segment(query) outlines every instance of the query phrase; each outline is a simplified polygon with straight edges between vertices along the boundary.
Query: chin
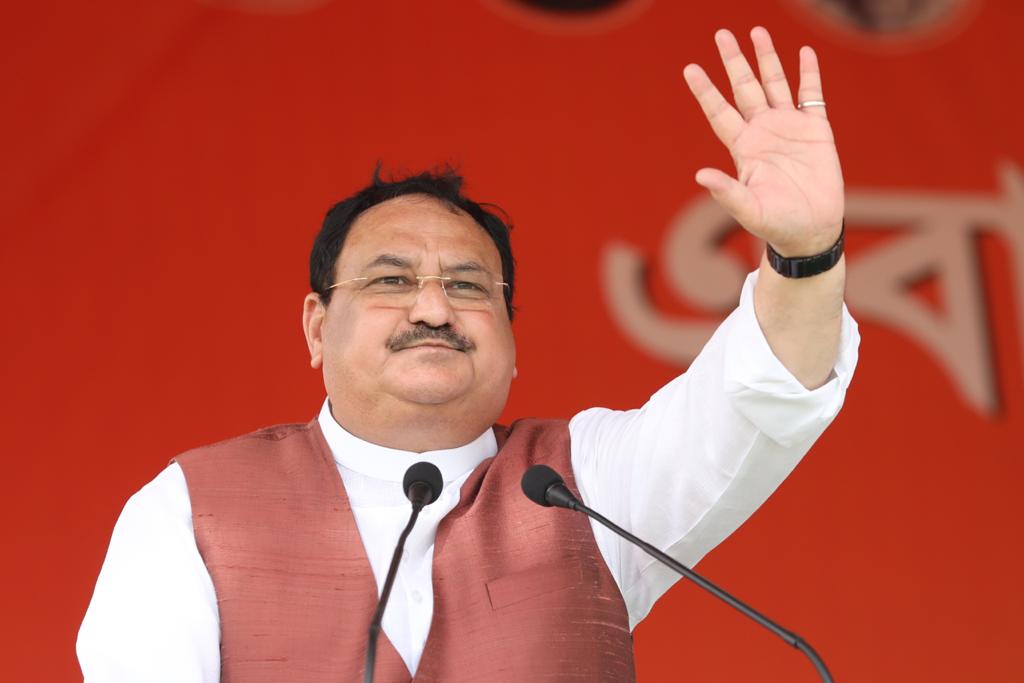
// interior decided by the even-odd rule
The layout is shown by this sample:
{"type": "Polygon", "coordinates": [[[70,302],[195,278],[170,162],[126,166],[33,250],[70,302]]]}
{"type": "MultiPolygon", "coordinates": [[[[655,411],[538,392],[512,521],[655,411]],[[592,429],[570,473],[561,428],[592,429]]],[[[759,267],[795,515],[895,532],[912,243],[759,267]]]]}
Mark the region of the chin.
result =
{"type": "Polygon", "coordinates": [[[420,404],[437,405],[448,403],[465,395],[470,388],[470,384],[467,379],[458,373],[446,372],[433,369],[419,369],[408,371],[396,382],[389,393],[407,402],[420,404]]]}
{"type": "Polygon", "coordinates": [[[461,397],[464,392],[447,387],[431,384],[433,385],[421,385],[402,387],[394,393],[403,400],[409,403],[424,405],[443,405],[451,402],[461,397]]]}
{"type": "Polygon", "coordinates": [[[453,359],[442,355],[442,362],[423,362],[418,357],[414,363],[405,363],[391,367],[389,374],[391,380],[391,394],[413,403],[436,404],[446,403],[462,396],[471,388],[473,374],[472,369],[462,362],[451,363],[451,360],[460,361],[466,360],[461,356],[453,359]]]}

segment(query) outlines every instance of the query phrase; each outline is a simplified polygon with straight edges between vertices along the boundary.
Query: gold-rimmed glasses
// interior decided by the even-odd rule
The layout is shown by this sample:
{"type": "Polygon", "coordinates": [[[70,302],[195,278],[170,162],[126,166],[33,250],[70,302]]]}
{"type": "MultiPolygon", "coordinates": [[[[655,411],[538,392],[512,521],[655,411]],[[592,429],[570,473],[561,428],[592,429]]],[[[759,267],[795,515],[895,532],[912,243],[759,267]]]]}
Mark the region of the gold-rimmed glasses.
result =
{"type": "Polygon", "coordinates": [[[404,273],[382,273],[350,278],[332,285],[328,289],[343,287],[350,288],[359,296],[384,305],[395,306],[408,306],[413,304],[426,283],[436,280],[453,308],[462,309],[479,309],[488,307],[502,299],[508,284],[498,280],[489,272],[482,270],[469,270],[452,275],[415,275],[404,273]]]}

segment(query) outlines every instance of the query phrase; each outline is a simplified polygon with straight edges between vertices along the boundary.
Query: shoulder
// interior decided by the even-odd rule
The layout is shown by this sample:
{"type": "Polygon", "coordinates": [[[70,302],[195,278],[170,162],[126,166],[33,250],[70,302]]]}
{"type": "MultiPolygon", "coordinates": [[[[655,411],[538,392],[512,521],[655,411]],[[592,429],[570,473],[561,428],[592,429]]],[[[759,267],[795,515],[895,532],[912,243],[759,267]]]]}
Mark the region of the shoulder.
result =
{"type": "Polygon", "coordinates": [[[545,464],[562,470],[568,465],[570,454],[570,441],[568,421],[559,419],[544,419],[528,418],[514,421],[508,427],[496,426],[495,430],[500,450],[500,457],[495,462],[499,469],[507,469],[516,472],[517,478],[524,469],[536,464],[545,464]]]}
{"type": "Polygon", "coordinates": [[[228,460],[240,455],[270,454],[290,447],[297,441],[307,441],[312,438],[312,432],[316,421],[303,424],[297,423],[273,425],[259,429],[249,433],[229,438],[221,441],[191,449],[175,457],[173,461],[186,468],[201,462],[208,462],[212,460],[228,460]]]}
{"type": "Polygon", "coordinates": [[[250,487],[260,482],[274,487],[277,480],[304,480],[321,476],[324,465],[333,465],[333,460],[317,421],[304,424],[282,424],[263,428],[253,432],[190,450],[172,459],[182,468],[191,491],[195,494],[196,487],[207,488],[212,485],[218,489],[231,482],[242,485],[239,489],[250,487]]]}
{"type": "Polygon", "coordinates": [[[315,419],[309,423],[276,425],[188,451],[174,458],[174,462],[181,467],[191,500],[193,514],[217,512],[244,515],[251,511],[281,500],[303,500],[318,491],[326,495],[335,495],[340,484],[334,459],[315,419]]]}
{"type": "Polygon", "coordinates": [[[559,419],[522,418],[514,421],[508,426],[496,425],[494,429],[500,446],[504,447],[506,443],[513,444],[548,442],[564,439],[568,440],[568,421],[559,419]]]}

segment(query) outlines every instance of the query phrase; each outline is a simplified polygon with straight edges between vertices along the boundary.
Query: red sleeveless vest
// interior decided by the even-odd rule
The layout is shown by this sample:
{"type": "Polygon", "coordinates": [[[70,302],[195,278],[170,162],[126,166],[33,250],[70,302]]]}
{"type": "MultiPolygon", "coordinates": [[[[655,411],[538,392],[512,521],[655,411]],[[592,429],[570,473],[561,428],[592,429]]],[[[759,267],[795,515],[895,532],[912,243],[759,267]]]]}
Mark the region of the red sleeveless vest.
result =
{"type": "MultiPolygon", "coordinates": [[[[625,603],[598,550],[587,517],[566,510],[540,507],[526,499],[520,489],[521,474],[534,463],[548,464],[572,481],[568,429],[564,421],[522,420],[508,428],[494,427],[500,452],[477,467],[461,488],[460,502],[439,524],[433,555],[434,614],[418,673],[413,677],[383,631],[379,640],[375,681],[383,683],[488,681],[518,683],[537,680],[634,681],[632,642],[625,603]]],[[[332,454],[315,420],[307,425],[279,425],[176,457],[185,474],[191,501],[197,546],[214,582],[221,623],[222,681],[237,683],[320,683],[362,680],[368,625],[377,601],[376,585],[332,454]]]]}

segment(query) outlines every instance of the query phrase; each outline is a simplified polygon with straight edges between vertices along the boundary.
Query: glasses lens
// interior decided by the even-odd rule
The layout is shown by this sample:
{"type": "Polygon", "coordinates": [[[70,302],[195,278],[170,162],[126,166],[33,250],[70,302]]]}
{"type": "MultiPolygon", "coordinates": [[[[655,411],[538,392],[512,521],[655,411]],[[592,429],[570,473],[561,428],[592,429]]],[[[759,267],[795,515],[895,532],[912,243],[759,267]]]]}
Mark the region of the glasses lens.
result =
{"type": "Polygon", "coordinates": [[[418,286],[416,280],[407,276],[400,274],[387,274],[367,277],[363,280],[361,289],[363,293],[375,295],[402,295],[410,293],[416,290],[418,286]]]}
{"type": "Polygon", "coordinates": [[[496,282],[495,276],[486,271],[466,271],[451,275],[433,276],[435,275],[419,276],[408,273],[375,273],[345,281],[339,284],[351,284],[359,294],[388,305],[405,305],[411,303],[416,297],[421,289],[428,286],[433,282],[442,287],[451,304],[456,307],[485,307],[503,296],[503,285],[496,282]]]}
{"type": "Polygon", "coordinates": [[[450,299],[470,301],[486,301],[492,299],[496,287],[493,277],[486,273],[479,273],[469,272],[459,274],[444,281],[444,289],[450,299]]]}

